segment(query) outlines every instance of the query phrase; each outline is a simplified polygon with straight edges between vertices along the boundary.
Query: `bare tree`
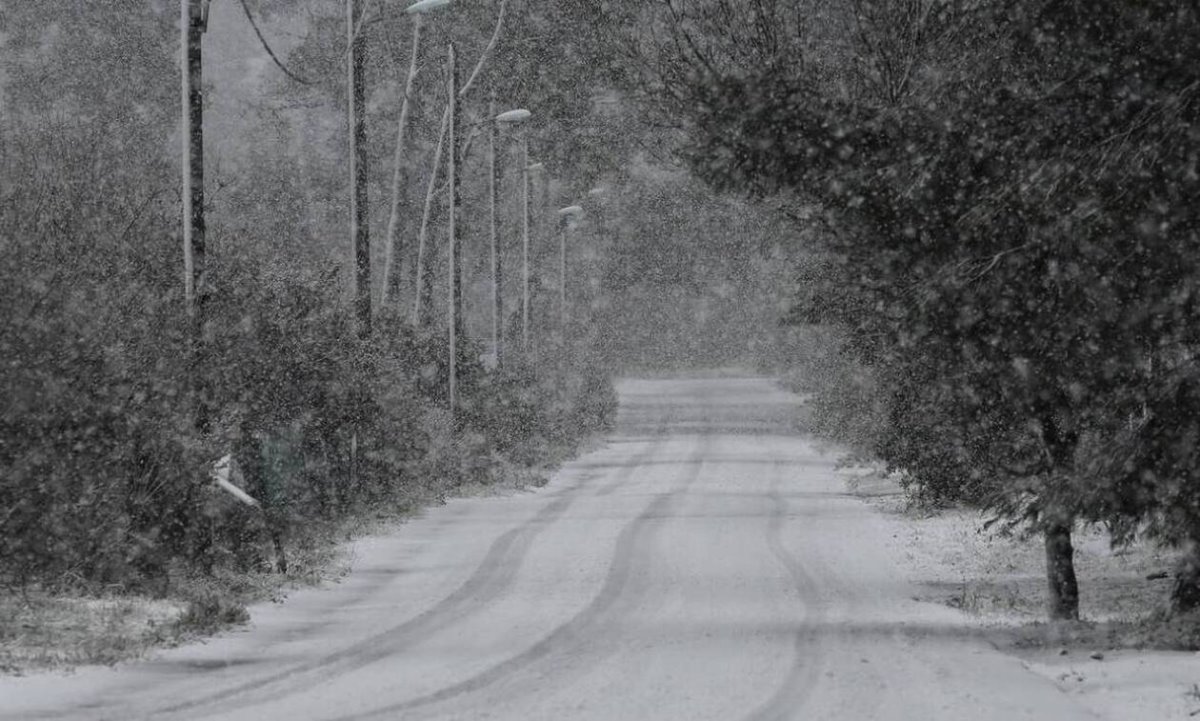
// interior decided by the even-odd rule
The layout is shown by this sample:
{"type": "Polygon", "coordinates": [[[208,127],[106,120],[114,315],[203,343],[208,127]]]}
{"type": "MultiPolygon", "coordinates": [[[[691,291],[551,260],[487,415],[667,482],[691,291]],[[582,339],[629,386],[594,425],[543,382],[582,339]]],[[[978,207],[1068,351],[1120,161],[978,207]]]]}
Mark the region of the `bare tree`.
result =
{"type": "Polygon", "coordinates": [[[385,262],[382,281],[381,306],[388,302],[394,275],[393,268],[395,262],[398,231],[400,219],[405,171],[404,153],[410,104],[415,79],[417,74],[420,49],[421,27],[421,15],[417,13],[414,19],[411,58],[406,77],[398,125],[393,164],[393,176],[391,198],[391,207],[385,242],[385,262]]]}
{"type": "MultiPolygon", "coordinates": [[[[411,320],[415,326],[423,322],[422,307],[428,298],[432,280],[428,275],[426,241],[428,224],[430,217],[435,190],[441,153],[450,124],[451,105],[467,97],[469,92],[474,86],[495,49],[503,29],[503,25],[507,10],[507,0],[501,0],[493,32],[473,70],[465,82],[450,94],[449,101],[443,113],[430,181],[428,187],[418,243],[417,264],[415,270],[416,288],[411,320]]],[[[455,303],[455,317],[461,317],[461,295],[455,303]]],[[[452,203],[458,203],[457,189],[452,185],[452,203]]],[[[455,143],[458,147],[463,147],[464,143],[455,143]]]]}

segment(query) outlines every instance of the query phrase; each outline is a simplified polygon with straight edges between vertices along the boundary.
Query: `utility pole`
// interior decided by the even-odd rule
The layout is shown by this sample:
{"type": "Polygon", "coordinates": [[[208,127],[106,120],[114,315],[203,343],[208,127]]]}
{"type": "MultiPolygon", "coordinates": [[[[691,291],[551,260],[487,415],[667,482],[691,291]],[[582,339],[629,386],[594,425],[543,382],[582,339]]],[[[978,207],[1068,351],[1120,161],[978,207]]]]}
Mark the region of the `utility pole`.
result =
{"type": "Polygon", "coordinates": [[[347,59],[349,146],[351,186],[351,234],[354,251],[355,271],[353,275],[355,313],[360,337],[368,337],[371,331],[372,311],[371,288],[371,265],[368,215],[365,98],[364,72],[366,39],[360,27],[362,16],[362,0],[346,0],[348,53],[347,59]]]}
{"type": "Polygon", "coordinates": [[[203,108],[202,56],[202,38],[207,26],[209,0],[181,0],[181,90],[182,112],[182,156],[183,248],[185,272],[185,299],[192,359],[196,427],[202,431],[207,430],[209,423],[205,384],[199,381],[200,361],[204,339],[205,313],[208,298],[206,268],[203,108]]]}
{"type": "Polygon", "coordinates": [[[456,409],[458,312],[460,299],[457,278],[456,257],[458,248],[457,227],[456,229],[459,189],[459,183],[457,166],[459,149],[458,136],[458,118],[459,104],[457,95],[458,73],[455,46],[451,44],[448,51],[449,105],[447,136],[449,144],[449,163],[448,178],[451,195],[448,216],[448,339],[449,347],[448,370],[448,387],[449,407],[452,419],[456,409]]]}
{"type": "Polygon", "coordinates": [[[502,367],[502,320],[503,306],[502,291],[502,258],[499,250],[497,220],[497,196],[499,181],[496,157],[496,150],[499,128],[496,112],[495,90],[492,90],[489,106],[489,182],[490,204],[490,232],[492,315],[492,345],[493,357],[496,368],[502,367]]]}

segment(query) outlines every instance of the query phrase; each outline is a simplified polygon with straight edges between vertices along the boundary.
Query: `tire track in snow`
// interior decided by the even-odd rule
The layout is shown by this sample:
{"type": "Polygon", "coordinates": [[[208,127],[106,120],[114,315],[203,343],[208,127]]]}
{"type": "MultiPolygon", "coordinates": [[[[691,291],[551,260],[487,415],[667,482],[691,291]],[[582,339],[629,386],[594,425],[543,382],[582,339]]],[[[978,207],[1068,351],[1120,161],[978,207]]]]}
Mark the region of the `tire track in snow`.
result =
{"type": "MultiPolygon", "coordinates": [[[[497,683],[523,673],[532,673],[538,666],[550,666],[559,680],[571,661],[579,662],[580,656],[572,653],[584,646],[594,645],[599,636],[595,630],[613,617],[627,611],[631,600],[627,592],[638,551],[653,544],[653,537],[664,521],[670,518],[671,510],[699,475],[704,464],[703,455],[707,449],[702,437],[698,437],[697,447],[682,464],[684,470],[673,489],[655,496],[642,512],[623,527],[618,536],[609,570],[598,593],[584,609],[524,651],[501,662],[461,682],[410,700],[365,712],[338,717],[331,721],[364,721],[381,718],[396,718],[396,714],[418,710],[487,689],[497,683]]],[[[543,691],[547,679],[539,676],[536,687],[543,691]]],[[[413,718],[407,713],[404,718],[413,718]]]]}
{"type": "Polygon", "coordinates": [[[818,625],[823,615],[821,602],[816,593],[817,582],[797,556],[788,550],[783,540],[783,532],[789,508],[788,503],[778,488],[789,463],[777,450],[772,450],[767,453],[772,459],[773,472],[767,497],[771,504],[766,533],[767,545],[772,555],[785,571],[798,595],[806,600],[806,612],[803,624],[793,635],[793,660],[784,681],[769,700],[745,717],[745,721],[780,721],[793,718],[802,710],[813,689],[819,684],[824,666],[824,657],[818,625]]]}
{"type": "MultiPolygon", "coordinates": [[[[549,525],[560,518],[572,503],[580,497],[577,492],[594,479],[584,478],[578,482],[553,494],[553,500],[523,524],[500,535],[491,545],[485,556],[472,573],[457,589],[433,606],[399,625],[311,662],[142,714],[143,718],[156,718],[163,714],[173,714],[202,709],[206,716],[221,710],[262,704],[288,696],[298,687],[306,689],[354,671],[396,653],[404,647],[425,639],[475,613],[512,585],[522,562],[536,538],[549,525]],[[269,689],[274,685],[282,688],[244,698],[248,694],[269,689]]],[[[634,456],[634,461],[615,470],[613,480],[601,487],[598,492],[625,484],[643,461],[653,455],[667,437],[659,434],[634,456]]]]}

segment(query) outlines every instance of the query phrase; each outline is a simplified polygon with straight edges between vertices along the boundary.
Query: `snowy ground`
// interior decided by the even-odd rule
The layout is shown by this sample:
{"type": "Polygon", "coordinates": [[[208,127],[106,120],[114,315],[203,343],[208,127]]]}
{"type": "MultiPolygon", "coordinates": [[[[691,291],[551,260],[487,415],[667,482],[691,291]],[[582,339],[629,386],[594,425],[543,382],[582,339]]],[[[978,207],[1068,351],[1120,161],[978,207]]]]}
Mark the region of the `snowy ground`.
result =
{"type": "Polygon", "coordinates": [[[908,535],[914,526],[904,517],[883,513],[849,491],[835,455],[795,430],[797,400],[764,378],[623,381],[617,428],[604,446],[564,466],[543,489],[503,496],[456,499],[398,528],[355,543],[352,572],[334,587],[298,591],[284,603],[255,606],[250,627],[112,669],[0,679],[0,719],[177,719],[359,721],[371,719],[696,719],[847,719],[979,721],[1095,719],[1096,693],[1064,693],[1054,672],[995,648],[981,619],[928,597],[927,582],[954,564],[923,556],[908,535]]]}
{"type": "Polygon", "coordinates": [[[1046,594],[1042,548],[1039,540],[1002,536],[984,529],[979,513],[958,509],[925,514],[906,508],[898,484],[873,468],[845,468],[849,488],[882,513],[888,527],[892,554],[901,560],[903,572],[916,585],[917,597],[961,609],[995,646],[1020,658],[1026,667],[1048,679],[1102,720],[1185,719],[1200,716],[1200,653],[1127,649],[1142,643],[1144,630],[1137,625],[1148,613],[1165,604],[1169,580],[1148,581],[1145,576],[1172,568],[1172,555],[1147,544],[1113,552],[1103,531],[1083,528],[1076,534],[1076,561],[1080,584],[1082,625],[1045,625],[1046,594]]]}

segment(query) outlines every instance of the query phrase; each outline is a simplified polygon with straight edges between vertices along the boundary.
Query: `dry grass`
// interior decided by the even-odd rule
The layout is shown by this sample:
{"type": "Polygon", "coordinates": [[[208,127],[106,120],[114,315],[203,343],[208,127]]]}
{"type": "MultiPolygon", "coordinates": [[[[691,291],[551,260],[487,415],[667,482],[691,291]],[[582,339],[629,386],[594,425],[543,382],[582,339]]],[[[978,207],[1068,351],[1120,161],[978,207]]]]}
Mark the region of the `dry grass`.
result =
{"type": "Polygon", "coordinates": [[[125,597],[95,598],[53,596],[34,592],[27,594],[6,594],[0,597],[0,672],[15,673],[65,669],[84,664],[111,664],[140,656],[150,648],[177,640],[179,632],[176,620],[185,606],[179,602],[125,597]]]}
{"type": "Polygon", "coordinates": [[[260,600],[282,601],[290,589],[319,584],[349,572],[349,560],[340,541],[358,536],[371,525],[363,520],[321,527],[289,546],[289,573],[279,574],[264,569],[245,573],[221,568],[210,578],[180,576],[174,579],[169,600],[126,594],[97,597],[67,592],[48,593],[36,588],[0,594],[0,673],[19,674],[69,670],[80,665],[109,665],[138,658],[152,650],[212,634],[248,621],[247,605],[260,600]]]}

